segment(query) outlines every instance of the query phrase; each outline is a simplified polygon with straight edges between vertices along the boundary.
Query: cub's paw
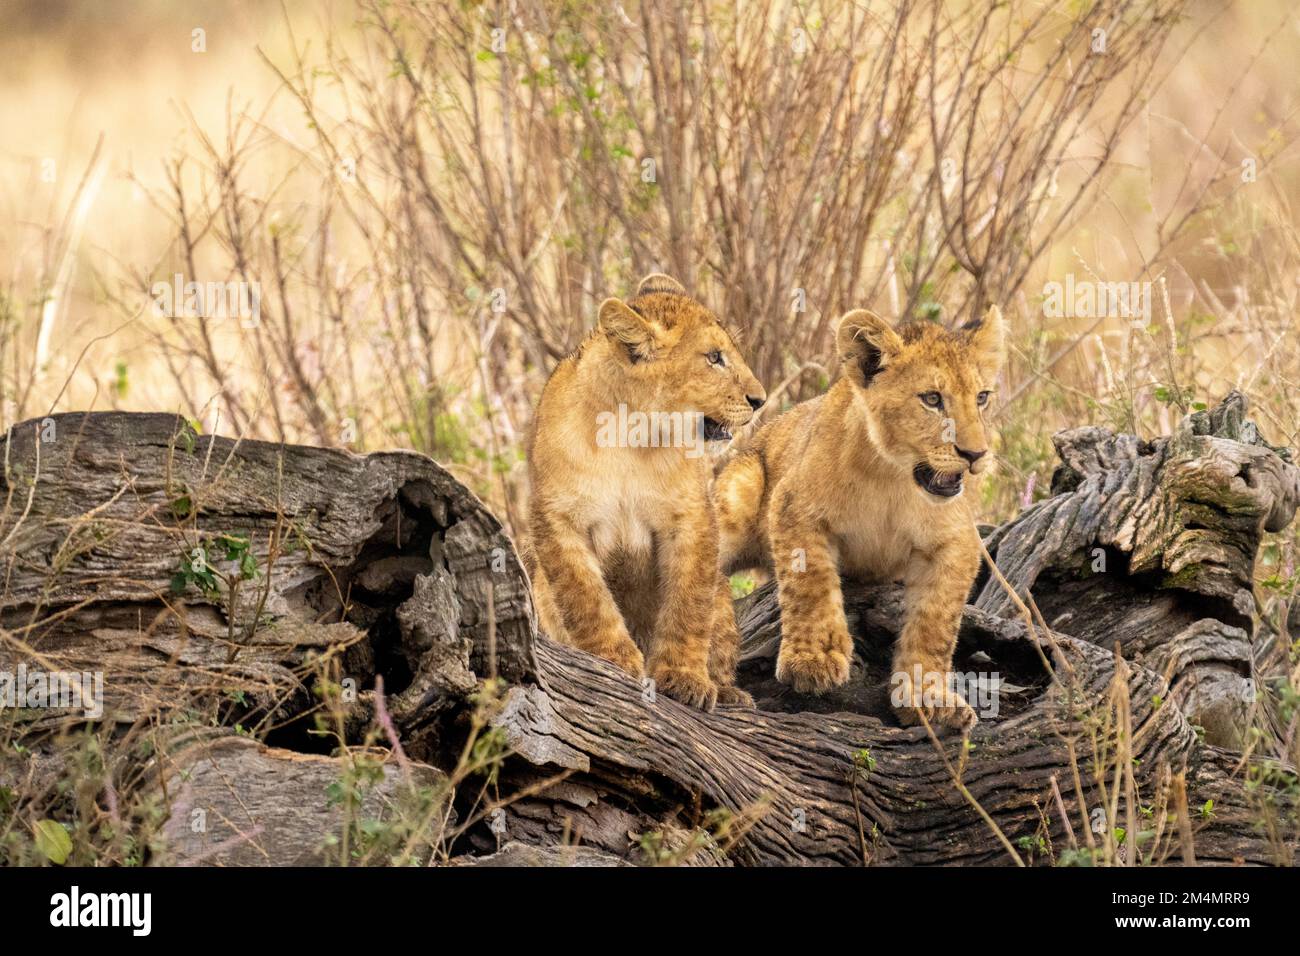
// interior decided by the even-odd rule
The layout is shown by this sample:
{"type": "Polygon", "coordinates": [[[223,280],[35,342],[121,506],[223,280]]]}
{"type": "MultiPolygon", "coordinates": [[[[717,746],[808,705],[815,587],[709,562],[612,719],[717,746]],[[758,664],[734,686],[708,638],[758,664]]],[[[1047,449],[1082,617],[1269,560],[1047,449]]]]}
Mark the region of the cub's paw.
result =
{"type": "Polygon", "coordinates": [[[643,654],[637,646],[629,639],[601,650],[597,655],[613,663],[634,678],[639,680],[645,675],[645,667],[643,654]]]}
{"type": "Polygon", "coordinates": [[[850,676],[851,652],[837,648],[829,650],[812,650],[801,648],[791,648],[783,641],[777,658],[776,677],[780,682],[790,685],[796,692],[819,694],[848,682],[850,676]]]}
{"type": "Polygon", "coordinates": [[[948,688],[915,688],[909,678],[902,687],[895,687],[891,699],[897,716],[902,726],[918,726],[923,724],[921,714],[935,731],[951,730],[966,734],[977,724],[978,718],[975,712],[963,698],[948,688]]]}
{"type": "Polygon", "coordinates": [[[652,671],[651,676],[655,683],[656,691],[664,694],[684,704],[707,712],[713,710],[718,700],[719,688],[707,674],[675,668],[662,666],[652,671]]]}
{"type": "Polygon", "coordinates": [[[750,708],[755,706],[752,696],[747,692],[733,685],[717,685],[717,704],[740,706],[750,708]]]}

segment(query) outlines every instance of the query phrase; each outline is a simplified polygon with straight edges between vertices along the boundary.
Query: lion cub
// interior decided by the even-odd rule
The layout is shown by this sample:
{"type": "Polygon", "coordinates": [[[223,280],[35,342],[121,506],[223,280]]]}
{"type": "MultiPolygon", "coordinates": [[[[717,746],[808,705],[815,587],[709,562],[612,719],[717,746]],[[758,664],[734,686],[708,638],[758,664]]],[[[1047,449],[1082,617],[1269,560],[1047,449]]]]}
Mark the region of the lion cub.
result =
{"type": "Polygon", "coordinates": [[[964,729],[976,722],[974,711],[947,686],[960,616],[981,561],[973,498],[965,483],[989,464],[985,411],[1003,360],[1004,321],[998,308],[952,333],[930,323],[895,327],[865,309],[845,314],[837,328],[838,378],[825,394],[803,403],[761,428],[749,444],[723,465],[715,489],[721,535],[721,566],[726,573],[761,566],[776,573],[783,632],[776,677],[801,692],[821,692],[848,681],[853,648],[844,615],[839,575],[904,583],[906,612],[893,659],[893,701],[903,723],[919,723],[918,707],[931,722],[964,729]]]}
{"type": "Polygon", "coordinates": [[[529,567],[542,626],[551,636],[617,664],[636,678],[648,672],[659,690],[688,705],[711,710],[716,702],[753,704],[748,694],[733,686],[738,639],[728,581],[718,570],[718,528],[710,490],[713,456],[723,452],[733,430],[748,423],[767,396],[716,317],[667,275],[646,276],[629,302],[610,297],[600,305],[597,328],[554,370],[541,395],[529,443],[530,527],[529,567]]]}

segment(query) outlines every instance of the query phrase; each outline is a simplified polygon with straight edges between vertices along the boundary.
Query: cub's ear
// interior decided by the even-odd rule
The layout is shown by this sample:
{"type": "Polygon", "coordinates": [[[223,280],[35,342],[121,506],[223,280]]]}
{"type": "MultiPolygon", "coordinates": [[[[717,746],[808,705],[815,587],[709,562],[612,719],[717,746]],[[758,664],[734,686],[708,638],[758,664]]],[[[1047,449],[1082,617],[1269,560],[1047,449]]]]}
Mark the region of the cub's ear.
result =
{"type": "Polygon", "coordinates": [[[598,311],[598,326],[604,333],[624,346],[630,359],[634,363],[652,358],[656,349],[655,329],[650,322],[620,299],[610,297],[602,302],[598,311]]]}
{"type": "Polygon", "coordinates": [[[656,293],[666,293],[682,295],[687,295],[686,290],[679,282],[664,273],[652,273],[643,278],[638,286],[636,294],[638,296],[656,293]]]}
{"type": "Polygon", "coordinates": [[[837,353],[846,373],[854,378],[860,385],[868,385],[878,372],[890,364],[903,348],[902,341],[891,325],[884,319],[866,309],[857,309],[845,314],[840,321],[836,337],[837,353]]]}
{"type": "Polygon", "coordinates": [[[995,305],[991,305],[982,318],[972,320],[961,327],[976,361],[989,379],[995,378],[1002,368],[1005,358],[1006,322],[999,308],[995,305]]]}

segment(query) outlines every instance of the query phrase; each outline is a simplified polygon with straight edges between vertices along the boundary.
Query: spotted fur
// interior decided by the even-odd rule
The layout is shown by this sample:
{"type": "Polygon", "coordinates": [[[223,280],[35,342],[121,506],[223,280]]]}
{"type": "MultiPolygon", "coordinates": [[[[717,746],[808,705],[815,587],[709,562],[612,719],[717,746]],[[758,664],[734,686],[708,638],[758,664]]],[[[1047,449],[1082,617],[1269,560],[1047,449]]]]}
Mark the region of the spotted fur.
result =
{"type": "Polygon", "coordinates": [[[624,405],[630,410],[698,412],[733,430],[747,424],[766,395],[717,317],[668,276],[646,276],[632,300],[608,299],[600,307],[598,324],[575,353],[560,363],[542,391],[529,444],[530,530],[528,557],[541,624],[550,635],[612,662],[636,678],[649,674],[658,692],[707,710],[716,703],[753,703],[734,683],[737,635],[727,581],[718,570],[718,530],[710,488],[712,459],[688,456],[681,447],[601,447],[596,438],[598,416],[624,405]]]}
{"type": "MultiPolygon", "coordinates": [[[[894,673],[949,673],[960,615],[981,562],[971,479],[988,466],[987,400],[1003,361],[1004,323],[995,307],[979,322],[952,332],[926,322],[897,329],[864,309],[843,317],[836,333],[839,373],[828,393],[799,405],[767,425],[722,465],[715,488],[721,537],[721,565],[725,573],[764,566],[777,576],[783,635],[777,666],[777,678],[804,692],[821,692],[848,681],[853,647],[845,620],[840,575],[905,583],[906,613],[894,654],[894,673]]],[[[956,694],[947,694],[940,707],[921,706],[920,690],[905,676],[900,719],[916,723],[919,709],[941,724],[968,728],[976,716],[956,694]]]]}

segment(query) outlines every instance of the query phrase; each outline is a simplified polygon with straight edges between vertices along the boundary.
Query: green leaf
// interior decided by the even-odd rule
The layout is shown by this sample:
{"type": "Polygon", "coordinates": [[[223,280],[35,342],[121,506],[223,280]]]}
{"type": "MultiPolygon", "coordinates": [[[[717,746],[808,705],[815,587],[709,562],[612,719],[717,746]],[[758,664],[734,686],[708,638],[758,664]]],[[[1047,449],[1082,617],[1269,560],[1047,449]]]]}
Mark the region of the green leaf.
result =
{"type": "Polygon", "coordinates": [[[35,826],[35,837],[37,850],[51,862],[57,865],[64,865],[72,850],[72,840],[66,828],[58,822],[50,819],[45,819],[38,822],[35,826]]]}
{"type": "Polygon", "coordinates": [[[232,536],[225,536],[224,540],[226,551],[226,558],[229,560],[239,560],[249,553],[250,540],[247,538],[232,536]]]}

